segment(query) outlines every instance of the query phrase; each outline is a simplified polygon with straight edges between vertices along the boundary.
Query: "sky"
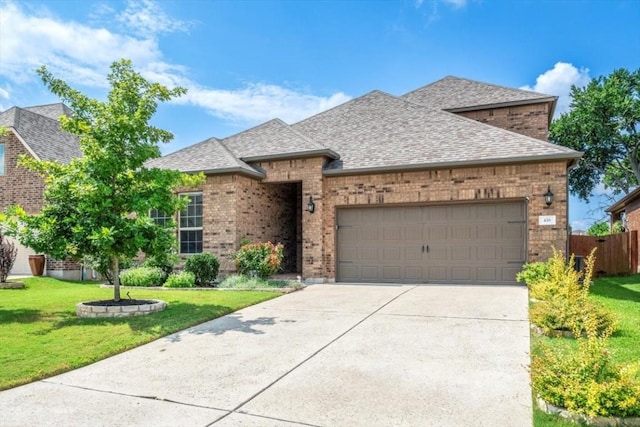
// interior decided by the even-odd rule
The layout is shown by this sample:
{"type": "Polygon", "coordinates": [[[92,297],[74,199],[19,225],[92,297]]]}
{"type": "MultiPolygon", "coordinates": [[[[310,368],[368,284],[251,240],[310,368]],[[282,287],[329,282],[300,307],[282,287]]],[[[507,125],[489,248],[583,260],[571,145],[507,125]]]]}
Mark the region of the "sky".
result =
{"type": "MultiPolygon", "coordinates": [[[[132,59],[134,67],[147,78],[171,87],[179,85],[189,89],[185,96],[160,106],[152,124],[174,132],[175,139],[161,149],[166,154],[211,137],[225,137],[276,117],[292,123],[377,89],[398,96],[449,75],[559,96],[556,117],[570,109],[570,85],[583,86],[593,78],[609,74],[617,68],[637,69],[640,65],[640,0],[291,0],[287,1],[203,0],[64,0],[16,1],[0,0],[0,110],[59,102],[43,85],[35,71],[41,65],[89,96],[104,100],[108,89],[106,79],[110,64],[121,58],[132,59]]],[[[604,218],[602,207],[612,203],[608,189],[597,187],[589,204],[570,196],[570,223],[574,229],[585,229],[594,222],[604,218]]]]}

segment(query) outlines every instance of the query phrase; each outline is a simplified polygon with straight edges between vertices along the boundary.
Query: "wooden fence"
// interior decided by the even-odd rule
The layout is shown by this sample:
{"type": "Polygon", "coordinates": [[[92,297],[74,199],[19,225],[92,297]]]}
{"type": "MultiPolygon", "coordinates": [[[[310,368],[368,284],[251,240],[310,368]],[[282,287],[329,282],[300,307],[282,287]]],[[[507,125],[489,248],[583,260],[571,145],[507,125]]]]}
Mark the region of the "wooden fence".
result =
{"type": "Polygon", "coordinates": [[[632,231],[624,233],[617,233],[606,236],[588,236],[570,235],[570,252],[578,256],[588,256],[593,248],[598,248],[595,254],[596,260],[594,271],[598,275],[605,275],[609,276],[634,273],[638,272],[638,231],[632,231]]]}

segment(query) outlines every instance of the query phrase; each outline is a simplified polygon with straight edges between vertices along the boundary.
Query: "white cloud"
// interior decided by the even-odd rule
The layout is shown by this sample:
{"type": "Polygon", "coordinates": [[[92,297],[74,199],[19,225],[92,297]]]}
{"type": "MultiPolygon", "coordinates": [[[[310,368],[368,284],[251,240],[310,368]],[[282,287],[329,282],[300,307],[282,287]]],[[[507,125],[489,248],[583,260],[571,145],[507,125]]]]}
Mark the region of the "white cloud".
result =
{"type": "Polygon", "coordinates": [[[277,117],[289,123],[293,123],[307,117],[348,101],[350,97],[341,92],[336,93],[328,97],[323,97],[297,91],[284,87],[262,83],[251,83],[240,89],[232,90],[209,89],[197,86],[187,86],[188,91],[187,95],[177,100],[178,103],[187,103],[205,108],[211,114],[217,117],[232,121],[243,123],[252,123],[266,121],[277,117]]]}
{"type": "Polygon", "coordinates": [[[594,219],[578,219],[580,220],[575,220],[570,223],[573,232],[580,230],[585,231],[594,223],[594,219]]]}
{"type": "Polygon", "coordinates": [[[161,7],[156,2],[149,0],[139,0],[141,1],[128,0],[126,9],[117,15],[117,20],[125,25],[126,27],[143,35],[151,36],[157,34],[178,31],[186,31],[194,24],[169,17],[161,7]]]}
{"type": "Polygon", "coordinates": [[[3,3],[0,7],[0,75],[16,83],[23,84],[32,83],[38,80],[34,70],[43,64],[57,76],[71,84],[102,88],[107,85],[105,77],[112,62],[122,58],[132,59],[134,65],[146,78],[170,87],[183,86],[189,90],[188,94],[175,102],[201,107],[214,116],[236,123],[252,124],[278,117],[286,121],[293,122],[347,101],[350,97],[341,92],[324,97],[268,83],[248,83],[238,89],[223,89],[207,87],[191,80],[188,76],[189,71],[184,65],[165,63],[157,38],[160,33],[186,30],[191,24],[170,18],[157,3],[150,0],[128,0],[126,9],[121,14],[105,5],[97,5],[86,24],[57,18],[45,10],[27,12],[16,3],[3,3]],[[92,22],[113,23],[106,15],[115,16],[125,25],[119,31],[92,22]]]}
{"type": "Polygon", "coordinates": [[[536,82],[534,86],[525,86],[520,89],[530,90],[551,95],[555,95],[559,97],[555,112],[556,117],[568,111],[570,107],[571,99],[569,95],[572,84],[581,87],[587,84],[591,80],[588,68],[583,68],[579,69],[569,63],[557,62],[552,69],[546,71],[537,77],[536,82]]]}

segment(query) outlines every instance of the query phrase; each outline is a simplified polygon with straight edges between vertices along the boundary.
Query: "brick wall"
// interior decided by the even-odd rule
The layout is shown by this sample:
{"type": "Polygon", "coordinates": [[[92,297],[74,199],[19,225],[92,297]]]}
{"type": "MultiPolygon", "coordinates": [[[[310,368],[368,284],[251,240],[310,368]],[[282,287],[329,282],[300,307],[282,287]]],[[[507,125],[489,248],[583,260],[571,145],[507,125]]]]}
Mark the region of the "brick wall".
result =
{"type": "Polygon", "coordinates": [[[625,213],[627,228],[627,230],[636,230],[640,231],[640,200],[636,200],[627,204],[625,208],[625,213]]]}
{"type": "Polygon", "coordinates": [[[298,235],[301,230],[299,199],[298,195],[301,191],[301,182],[273,184],[263,184],[250,178],[240,177],[238,181],[237,203],[238,223],[238,235],[240,239],[246,238],[252,242],[265,242],[282,243],[284,247],[283,272],[292,273],[301,272],[302,264],[298,264],[297,251],[299,244],[298,235]]]}
{"type": "Polygon", "coordinates": [[[521,134],[546,141],[548,138],[548,131],[549,103],[534,104],[518,106],[479,110],[455,113],[463,116],[484,123],[512,131],[521,134]]]}
{"type": "Polygon", "coordinates": [[[566,168],[564,161],[555,163],[527,164],[505,166],[436,170],[417,172],[366,175],[325,177],[323,205],[324,278],[335,278],[335,213],[337,207],[358,205],[362,206],[392,204],[435,204],[456,201],[503,200],[523,200],[528,197],[528,261],[544,260],[552,254],[552,246],[565,250],[567,235],[567,215],[566,168]],[[540,226],[537,219],[541,215],[556,215],[556,226],[540,226]],[[546,206],[543,195],[547,190],[548,185],[555,194],[553,203],[550,207],[546,206]]]}
{"type": "Polygon", "coordinates": [[[29,153],[13,132],[9,131],[6,136],[0,137],[0,143],[5,143],[5,174],[0,176],[0,210],[4,210],[8,206],[16,204],[21,205],[27,213],[32,214],[39,212],[42,206],[42,196],[44,188],[44,180],[37,174],[22,167],[17,165],[18,160],[18,156],[29,153]]]}
{"type": "Polygon", "coordinates": [[[323,279],[323,249],[322,245],[323,237],[322,233],[323,209],[323,179],[322,170],[325,160],[324,156],[303,159],[283,160],[256,163],[256,165],[265,171],[267,177],[262,181],[264,184],[275,183],[301,182],[300,201],[296,195],[297,202],[302,205],[300,211],[301,218],[295,220],[301,224],[301,242],[299,246],[298,257],[301,257],[302,271],[302,276],[311,281],[315,279],[319,280],[323,279]],[[314,199],[316,213],[310,214],[305,208],[310,196],[314,199]]]}

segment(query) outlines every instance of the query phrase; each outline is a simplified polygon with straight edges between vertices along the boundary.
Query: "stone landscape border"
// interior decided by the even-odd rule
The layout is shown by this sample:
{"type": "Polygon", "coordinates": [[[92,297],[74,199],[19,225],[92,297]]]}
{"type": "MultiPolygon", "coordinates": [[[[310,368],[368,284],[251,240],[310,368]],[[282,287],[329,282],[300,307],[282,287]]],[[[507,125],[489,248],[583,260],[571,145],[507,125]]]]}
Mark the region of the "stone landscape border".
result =
{"type": "Polygon", "coordinates": [[[76,306],[76,313],[78,317],[89,318],[102,318],[125,317],[129,317],[142,315],[146,315],[162,311],[167,307],[166,301],[158,300],[149,300],[149,304],[126,305],[118,306],[90,305],[90,302],[84,303],[78,303],[76,306]]]}
{"type": "Polygon", "coordinates": [[[545,413],[553,415],[557,415],[578,424],[583,423],[589,426],[602,427],[640,427],[640,417],[630,417],[626,418],[618,417],[591,417],[581,414],[577,414],[569,411],[565,408],[559,407],[549,403],[540,397],[536,398],[538,406],[545,413]]]}

